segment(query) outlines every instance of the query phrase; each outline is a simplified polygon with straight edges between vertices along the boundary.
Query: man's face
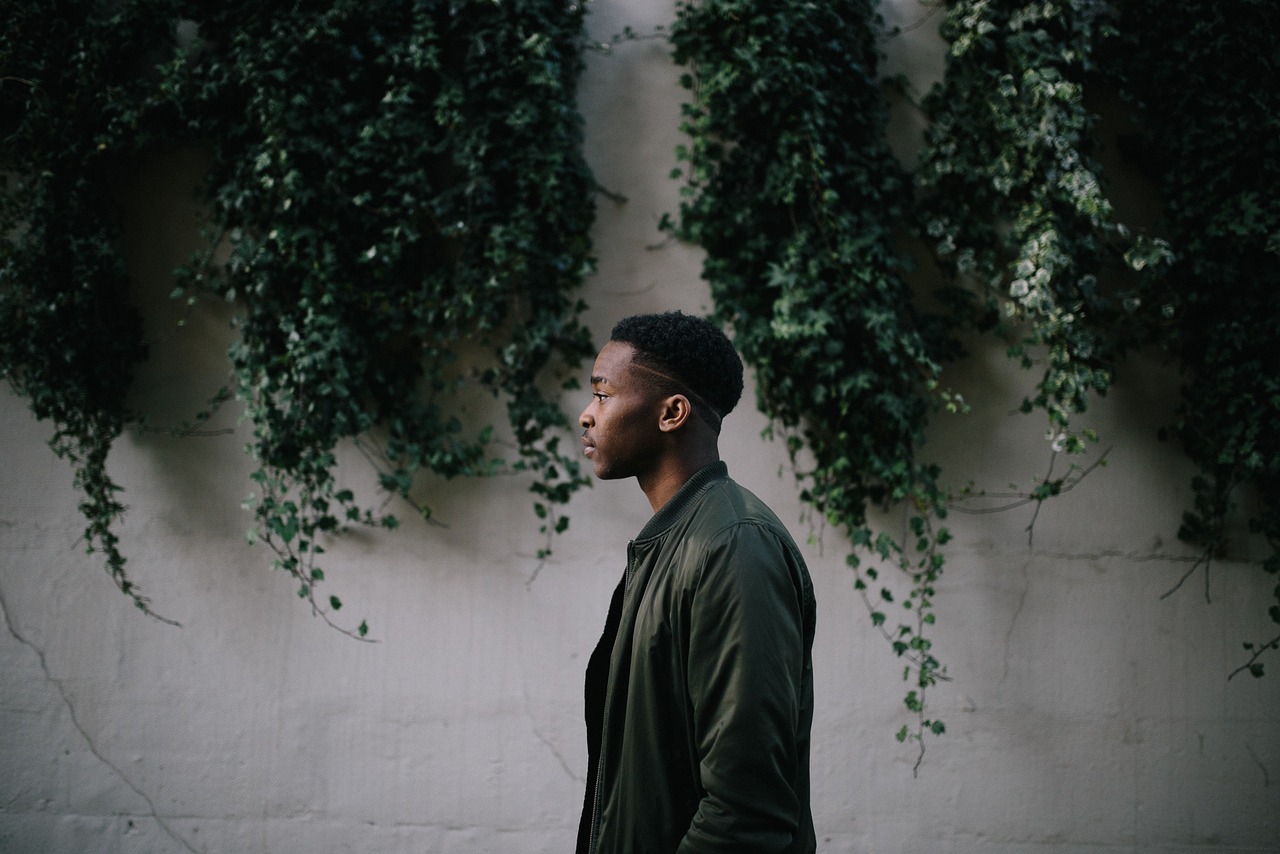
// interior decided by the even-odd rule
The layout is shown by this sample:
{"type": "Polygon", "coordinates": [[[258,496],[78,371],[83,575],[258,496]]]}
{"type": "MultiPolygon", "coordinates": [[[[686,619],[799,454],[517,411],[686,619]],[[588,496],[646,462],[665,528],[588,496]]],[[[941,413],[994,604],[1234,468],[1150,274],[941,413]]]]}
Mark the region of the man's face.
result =
{"type": "Polygon", "coordinates": [[[595,475],[602,479],[619,479],[633,476],[642,477],[656,463],[659,451],[661,399],[643,373],[632,366],[634,350],[629,344],[611,341],[599,352],[591,376],[592,400],[579,416],[579,424],[584,428],[583,441],[585,455],[591,460],[595,475]]]}

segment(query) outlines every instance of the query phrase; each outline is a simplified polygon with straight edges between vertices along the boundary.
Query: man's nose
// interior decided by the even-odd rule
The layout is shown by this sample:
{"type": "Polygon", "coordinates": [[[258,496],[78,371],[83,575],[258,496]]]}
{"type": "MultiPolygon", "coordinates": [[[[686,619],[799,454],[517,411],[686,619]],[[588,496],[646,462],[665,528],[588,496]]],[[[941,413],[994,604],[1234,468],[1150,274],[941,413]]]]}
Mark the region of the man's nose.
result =
{"type": "Polygon", "coordinates": [[[578,424],[585,429],[589,428],[594,423],[594,419],[589,415],[590,405],[590,404],[583,410],[578,419],[578,424]]]}

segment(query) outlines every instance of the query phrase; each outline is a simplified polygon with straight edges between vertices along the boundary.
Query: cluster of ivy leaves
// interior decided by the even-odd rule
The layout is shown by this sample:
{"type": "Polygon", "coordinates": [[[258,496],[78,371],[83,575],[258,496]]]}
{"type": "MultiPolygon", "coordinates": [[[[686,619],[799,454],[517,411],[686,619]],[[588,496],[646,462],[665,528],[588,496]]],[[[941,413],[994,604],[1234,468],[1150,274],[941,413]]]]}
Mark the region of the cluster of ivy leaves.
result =
{"type": "Polygon", "coordinates": [[[145,58],[153,46],[168,41],[168,24],[142,3],[102,12],[93,4],[61,1],[44,4],[5,3],[5,23],[0,32],[0,163],[4,182],[0,201],[0,293],[0,372],[27,401],[36,417],[53,422],[52,450],[72,464],[86,522],[85,539],[89,549],[101,552],[113,581],[139,608],[153,614],[149,601],[128,577],[115,526],[124,510],[118,485],[106,469],[111,444],[136,417],[124,403],[135,365],[145,355],[141,322],[129,299],[129,278],[119,253],[117,204],[118,178],[137,149],[132,122],[155,77],[148,78],[145,58]]]}
{"type": "MultiPolygon", "coordinates": [[[[1149,338],[1164,348],[1181,368],[1184,379],[1179,408],[1169,430],[1200,471],[1193,481],[1194,507],[1185,514],[1179,537],[1202,548],[1206,584],[1211,560],[1230,551],[1227,519],[1242,510],[1252,533],[1264,535],[1271,549],[1261,566],[1278,582],[1267,613],[1280,625],[1280,431],[1280,232],[1280,68],[1280,5],[1259,0],[1220,5],[1202,1],[1172,5],[1142,0],[1122,4],[1121,37],[1111,47],[1108,71],[1141,116],[1141,131],[1124,141],[1130,159],[1159,184],[1163,206],[1160,225],[1177,258],[1142,283],[1149,338]]],[[[1251,657],[1239,669],[1263,676],[1262,653],[1280,647],[1280,636],[1245,643],[1251,657]]]]}
{"type": "Polygon", "coordinates": [[[874,622],[903,659],[913,686],[905,702],[920,717],[914,738],[945,729],[942,721],[924,718],[924,692],[945,674],[932,649],[933,599],[948,531],[936,523],[947,514],[937,468],[916,457],[929,411],[938,401],[940,362],[954,351],[942,323],[916,308],[893,242],[910,208],[911,183],[885,142],[887,106],[877,74],[875,10],[872,2],[725,2],[681,3],[670,36],[676,61],[688,68],[681,81],[694,95],[683,116],[691,145],[678,151],[686,184],[675,232],[707,250],[704,269],[719,315],[734,328],[736,345],[757,373],[759,403],[784,432],[805,499],[829,524],[903,573],[908,591],[899,603],[892,582],[853,553],[847,558],[874,622]],[[867,508],[900,503],[908,508],[908,538],[873,532],[867,508]]]}
{"type": "Polygon", "coordinates": [[[922,106],[929,120],[916,183],[921,192],[918,214],[921,230],[949,284],[958,323],[1008,338],[1010,357],[1041,373],[1034,392],[1023,401],[1023,411],[1044,410],[1058,448],[1069,453],[1081,451],[1090,435],[1072,428],[1072,416],[1084,412],[1093,396],[1104,394],[1111,386],[1116,347],[1103,330],[1113,325],[1116,313],[1137,303],[1103,287],[1108,268],[1122,262],[1127,243],[1104,191],[1101,170],[1095,158],[1095,118],[1084,103],[1087,76],[1094,70],[1098,35],[1112,29],[1110,7],[1100,3],[1005,3],[960,2],[952,4],[939,29],[949,45],[945,78],[927,94],[922,106]]]}
{"type": "MultiPolygon", "coordinates": [[[[1185,377],[1178,412],[1162,435],[1176,439],[1199,470],[1178,537],[1198,547],[1207,585],[1212,559],[1228,553],[1229,519],[1243,508],[1251,532],[1263,534],[1272,548],[1261,564],[1269,574],[1280,575],[1280,447],[1273,428],[1280,411],[1280,202],[1264,191],[1280,178],[1280,10],[1268,3],[1212,4],[1111,3],[1094,0],[1001,4],[966,0],[950,4],[940,30],[949,45],[946,77],[924,100],[929,125],[919,173],[919,225],[954,290],[966,294],[956,321],[990,327],[1009,341],[1009,355],[1042,377],[1022,408],[1046,412],[1055,450],[1081,454],[1093,434],[1071,429],[1071,418],[1110,388],[1118,359],[1135,347],[1162,347],[1185,377]],[[1120,137],[1123,160],[1158,187],[1163,210],[1148,228],[1121,222],[1107,197],[1107,178],[1097,162],[1098,136],[1089,93],[1118,93],[1138,131],[1120,137]]],[[[1261,653],[1276,648],[1280,637],[1245,643],[1251,658],[1240,668],[1262,676],[1261,653]]],[[[1033,496],[1040,501],[1061,490],[1071,474],[1039,484],[1033,496]]],[[[1267,613],[1280,624],[1279,585],[1267,613]]]]}
{"type": "MultiPolygon", "coordinates": [[[[907,662],[907,707],[918,717],[913,739],[944,729],[923,707],[924,690],[944,675],[926,634],[947,531],[941,524],[954,500],[921,446],[928,416],[957,400],[938,387],[939,365],[957,354],[960,334],[990,334],[1005,340],[1010,358],[1039,376],[1021,409],[1045,415],[1053,456],[1083,454],[1098,437],[1074,423],[1112,385],[1117,361],[1134,348],[1160,344],[1187,376],[1181,409],[1170,430],[1201,470],[1181,537],[1205,548],[1206,559],[1225,550],[1226,519],[1247,495],[1251,528],[1280,544],[1280,452],[1273,427],[1280,413],[1279,202],[1265,190],[1276,184],[1280,35],[1274,3],[1188,4],[958,0],[946,4],[939,31],[949,45],[945,75],[919,105],[928,122],[918,170],[908,176],[885,147],[885,93],[876,71],[877,48],[887,37],[874,3],[846,0],[828,3],[691,0],[680,4],[670,39],[692,96],[683,121],[691,143],[677,151],[685,196],[673,230],[707,249],[704,271],[720,314],[758,375],[760,407],[783,429],[808,502],[859,548],[906,574],[906,597],[851,556],[871,617],[907,662]],[[1128,141],[1133,163],[1148,170],[1162,190],[1163,218],[1148,231],[1120,221],[1108,196],[1090,92],[1120,92],[1143,133],[1128,141]],[[910,260],[895,237],[915,233],[939,277],[933,314],[903,284],[910,260]],[[898,537],[870,530],[867,508],[894,504],[905,507],[906,523],[898,537]],[[884,606],[903,597],[908,617],[893,630],[884,606]]],[[[1039,503],[1067,489],[1084,469],[1073,463],[1065,475],[1042,478],[1024,498],[1039,503]]],[[[1248,643],[1250,673],[1263,674],[1259,655],[1279,639],[1248,643]]],[[[1280,557],[1273,553],[1263,568],[1280,573],[1280,557]]]]}
{"type": "MultiPolygon", "coordinates": [[[[183,270],[174,296],[217,295],[236,304],[239,338],[232,351],[233,387],[253,425],[256,532],[321,615],[341,607],[339,598],[316,599],[324,536],[354,522],[396,525],[394,517],[376,515],[335,480],[335,450],[352,440],[379,462],[382,486],[409,498],[416,472],[425,469],[447,477],[490,474],[505,466],[534,472],[535,506],[547,532],[566,526],[555,512],[585,480],[559,435],[567,420],[555,398],[591,345],[574,292],[589,269],[594,185],[582,155],[574,86],[581,68],[582,8],[554,2],[508,4],[349,0],[267,9],[253,2],[63,3],[64,9],[25,12],[6,26],[3,67],[22,72],[23,84],[4,83],[20,127],[4,138],[18,190],[5,192],[5,227],[19,236],[5,246],[3,322],[28,332],[6,346],[4,372],[30,398],[37,415],[54,419],[60,447],[93,449],[79,481],[88,491],[92,545],[115,549],[109,526],[123,508],[94,502],[103,467],[109,443],[132,417],[119,404],[141,345],[114,234],[109,163],[134,160],[158,146],[198,145],[213,154],[206,187],[210,248],[183,270]],[[491,427],[459,419],[455,393],[465,387],[483,388],[505,401],[516,452],[513,464],[496,446],[491,427]],[[44,239],[55,224],[61,241],[89,241],[91,253],[44,239]],[[57,376],[43,377],[51,353],[64,357],[57,376]],[[78,389],[89,382],[108,386],[95,396],[78,389]]],[[[111,551],[111,567],[124,587],[123,557],[111,551]]]]}
{"type": "MultiPolygon", "coordinates": [[[[759,400],[787,441],[806,502],[900,580],[849,556],[872,619],[905,662],[917,741],[945,726],[925,712],[924,692],[945,674],[929,638],[951,499],[921,447],[930,413],[955,403],[937,383],[959,333],[994,333],[1038,379],[1022,408],[1046,415],[1055,453],[1082,454],[1094,437],[1074,420],[1111,387],[1116,361],[1135,346],[1162,346],[1184,371],[1182,402],[1169,431],[1200,469],[1180,536],[1204,549],[1203,567],[1229,550],[1227,519],[1240,509],[1273,546],[1263,568],[1280,576],[1280,362],[1280,200],[1266,191],[1280,179],[1280,13],[1271,2],[948,2],[940,30],[949,45],[945,78],[921,103],[929,123],[917,173],[907,174],[885,145],[886,100],[876,61],[884,31],[872,1],[692,0],[680,4],[669,36],[692,98],[683,118],[691,143],[677,153],[687,185],[675,232],[705,247],[713,299],[759,379],[759,400]],[[1120,91],[1142,130],[1123,141],[1128,155],[1161,188],[1162,218],[1149,232],[1121,223],[1109,201],[1088,94],[1096,88],[1120,91]],[[926,312],[904,281],[903,233],[915,232],[942,276],[936,308],[926,312]],[[905,507],[902,535],[872,529],[870,507],[905,507]]],[[[590,265],[591,190],[573,98],[582,42],[580,5],[337,0],[317,9],[262,9],[249,2],[55,0],[11,7],[0,40],[0,130],[5,181],[0,198],[0,371],[54,427],[53,449],[73,462],[90,549],[102,550],[115,583],[148,613],[151,605],[128,578],[113,529],[123,508],[105,462],[113,440],[137,417],[123,403],[135,363],[146,354],[115,232],[117,191],[138,161],[159,146],[202,145],[213,154],[207,185],[211,249],[182,272],[177,296],[217,295],[239,306],[232,384],[254,425],[258,530],[314,606],[323,536],[351,522],[384,523],[334,480],[335,448],[350,439],[381,461],[382,485],[409,498],[418,470],[453,476],[493,473],[499,463],[489,428],[462,422],[451,396],[471,385],[505,399],[521,467],[536,472],[537,510],[550,532],[566,525],[554,512],[584,480],[558,441],[557,380],[590,349],[573,293],[590,265]]],[[[1254,676],[1280,637],[1245,644],[1254,676]]],[[[1041,482],[1028,498],[1040,502],[1065,488],[1070,475],[1041,482]]],[[[1280,585],[1269,613],[1280,624],[1280,585]]]]}

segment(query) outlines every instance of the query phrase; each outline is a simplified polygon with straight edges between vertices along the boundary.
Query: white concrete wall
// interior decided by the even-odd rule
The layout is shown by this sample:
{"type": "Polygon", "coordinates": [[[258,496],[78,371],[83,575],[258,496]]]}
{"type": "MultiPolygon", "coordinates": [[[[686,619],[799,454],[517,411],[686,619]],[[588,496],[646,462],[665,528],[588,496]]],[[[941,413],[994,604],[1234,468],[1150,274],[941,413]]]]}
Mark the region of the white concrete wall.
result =
{"type": "MultiPolygon", "coordinates": [[[[264,549],[246,546],[247,432],[230,410],[214,423],[233,434],[184,439],[134,432],[121,439],[109,461],[131,507],[121,531],[133,577],[178,629],[145,618],[115,591],[95,558],[85,556],[69,469],[44,446],[50,432],[8,391],[0,395],[0,673],[0,852],[517,852],[571,851],[585,765],[579,682],[630,538],[649,516],[634,482],[598,484],[571,505],[572,526],[536,579],[538,536],[528,496],[510,480],[427,486],[445,528],[410,523],[396,533],[353,536],[333,546],[327,576],[355,621],[366,616],[378,644],[355,643],[311,617],[264,549]]],[[[1267,852],[1280,851],[1280,676],[1226,680],[1246,640],[1270,636],[1262,606],[1274,582],[1246,560],[1259,551],[1246,537],[1212,572],[1210,606],[1200,577],[1161,602],[1193,557],[1175,536],[1191,470],[1153,434],[1175,404],[1176,376],[1144,358],[1122,368],[1115,392],[1089,415],[1112,448],[1109,465],[1042,511],[1028,543],[1029,511],[954,518],[948,570],[938,595],[937,649],[954,679],[929,697],[950,731],[930,743],[918,780],[910,773],[915,755],[892,738],[906,718],[899,664],[870,626],[843,562],[845,544],[805,525],[781,447],[758,438],[766,422],[748,403],[726,423],[724,454],[736,478],[768,499],[805,546],[819,598],[813,809],[823,852],[1267,852]]],[[[639,41],[590,60],[582,91],[590,162],[602,185],[629,198],[624,205],[601,199],[596,239],[601,268],[586,292],[598,340],[617,317],[646,310],[709,308],[696,250],[662,241],[654,225],[678,204],[671,180],[680,94],[662,41],[639,41]]],[[[181,421],[226,378],[227,310],[202,302],[179,331],[165,273],[192,245],[189,191],[199,157],[161,160],[137,184],[129,228],[154,357],[138,377],[137,404],[163,425],[181,421]]],[[[1040,422],[1009,414],[1032,378],[1009,367],[997,349],[983,348],[948,379],[975,404],[975,414],[938,420],[929,439],[955,483],[1029,484],[1049,460],[1040,422]]],[[[591,27],[598,36],[670,22],[668,0],[594,0],[591,27]]],[[[929,24],[888,43],[895,69],[908,69],[923,87],[942,62],[929,24]]],[[[358,455],[347,456],[342,478],[364,491],[373,477],[358,455]]],[[[906,23],[928,12],[913,0],[894,0],[885,14],[906,23]]],[[[907,111],[894,116],[906,150],[916,121],[907,111]]]]}

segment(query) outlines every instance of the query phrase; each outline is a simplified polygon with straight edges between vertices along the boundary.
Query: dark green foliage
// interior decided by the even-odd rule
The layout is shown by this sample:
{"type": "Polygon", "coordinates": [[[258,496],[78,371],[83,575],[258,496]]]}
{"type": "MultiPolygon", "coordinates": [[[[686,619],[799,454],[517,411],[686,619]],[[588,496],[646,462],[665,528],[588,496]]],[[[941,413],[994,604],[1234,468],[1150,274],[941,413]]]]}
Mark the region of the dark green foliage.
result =
{"type": "Polygon", "coordinates": [[[200,38],[171,68],[168,80],[195,130],[214,147],[213,218],[231,241],[231,260],[211,273],[208,285],[244,303],[241,345],[232,353],[240,389],[255,424],[260,530],[309,594],[314,534],[360,517],[349,493],[333,490],[334,444],[385,429],[383,485],[408,497],[414,472],[423,467],[445,476],[487,474],[499,463],[486,452],[489,433],[463,424],[451,393],[474,382],[505,395],[523,466],[537,471],[540,502],[563,503],[581,482],[575,459],[560,452],[554,432],[566,419],[538,382],[547,363],[575,364],[591,347],[571,294],[588,268],[593,185],[580,153],[581,129],[573,104],[582,16],[555,3],[337,2],[318,14],[300,9],[261,15],[222,2],[193,13],[200,38]],[[492,354],[463,364],[457,354],[478,345],[492,354]]]}
{"type": "MultiPolygon", "coordinates": [[[[1176,359],[1186,378],[1177,419],[1170,430],[1202,472],[1192,482],[1194,501],[1178,536],[1205,549],[1200,567],[1227,551],[1226,519],[1243,500],[1252,531],[1264,533],[1274,549],[1263,568],[1280,573],[1280,443],[1274,428],[1280,413],[1280,204],[1268,189],[1280,184],[1280,11],[1274,3],[1110,3],[1097,1],[950,4],[941,31],[950,43],[946,80],[925,99],[930,121],[920,174],[922,229],[933,242],[935,256],[964,297],[956,319],[1011,336],[1010,355],[1044,374],[1023,410],[1044,409],[1061,451],[1085,449],[1069,419],[1110,387],[1113,361],[1127,349],[1155,342],[1176,359]],[[1123,91],[1142,131],[1123,141],[1126,155],[1160,187],[1163,215],[1150,235],[1117,222],[1096,160],[1095,118],[1083,97],[1089,86],[1123,91]]],[[[1257,657],[1278,639],[1248,646],[1255,654],[1243,668],[1260,675],[1257,657]]],[[[1280,623],[1280,606],[1267,610],[1280,623]]]]}
{"type": "MultiPolygon", "coordinates": [[[[1280,573],[1280,446],[1274,426],[1280,416],[1280,204],[1268,190],[1280,181],[1280,11],[1275,4],[1054,2],[990,3],[963,1],[950,4],[941,31],[950,43],[946,79],[924,102],[931,121],[920,172],[922,229],[960,296],[956,320],[1011,337],[1010,356],[1044,373],[1023,409],[1046,411],[1057,449],[1078,452],[1086,447],[1070,420],[1111,385],[1113,362],[1127,349],[1157,342],[1179,363],[1186,377],[1181,407],[1170,430],[1202,472],[1193,480],[1194,504],[1178,535],[1204,549],[1203,566],[1226,551],[1226,520],[1243,497],[1252,531],[1264,533],[1274,549],[1264,568],[1280,573]],[[1127,157],[1160,187],[1163,216],[1150,235],[1116,221],[1096,159],[1095,120],[1084,97],[1089,86],[1123,91],[1143,132],[1124,140],[1127,157]]],[[[1274,641],[1250,646],[1257,655],[1275,645],[1274,641]]]]}
{"type": "Polygon", "coordinates": [[[1070,452],[1083,449],[1082,437],[1071,427],[1071,415],[1085,411],[1091,394],[1105,394],[1111,384],[1115,345],[1107,334],[1116,313],[1135,302],[1118,300],[1099,283],[1109,263],[1118,264],[1128,243],[1106,197],[1094,151],[1094,118],[1083,102],[1099,43],[1114,31],[1108,4],[1097,2],[1051,3],[992,3],[964,0],[949,5],[940,32],[950,43],[945,80],[929,93],[923,104],[930,121],[917,179],[923,232],[965,310],[956,317],[983,329],[993,327],[1010,340],[1010,356],[1042,371],[1035,393],[1024,402],[1024,410],[1043,409],[1057,438],[1054,446],[1070,452]]]}
{"type": "Polygon", "coordinates": [[[86,521],[85,541],[90,551],[101,551],[114,582],[143,610],[151,613],[149,602],[129,580],[113,526],[125,509],[106,465],[112,443],[136,416],[126,408],[125,397],[137,361],[144,357],[140,320],[127,299],[128,277],[117,251],[116,176],[127,167],[138,140],[131,127],[136,104],[154,80],[144,59],[150,49],[167,42],[167,24],[151,5],[65,2],[5,4],[0,37],[0,163],[5,179],[0,201],[0,271],[0,371],[29,402],[35,416],[54,423],[53,451],[71,462],[86,521]]]}
{"type": "MultiPolygon", "coordinates": [[[[867,507],[907,502],[915,535],[905,544],[883,537],[874,544],[881,557],[900,566],[908,582],[905,623],[880,626],[908,664],[916,698],[942,674],[924,632],[932,619],[933,586],[942,567],[935,545],[946,536],[931,523],[945,514],[935,468],[916,460],[942,357],[950,347],[914,306],[892,243],[897,220],[910,201],[909,182],[883,139],[887,108],[877,80],[876,18],[869,2],[707,2],[681,4],[671,35],[676,61],[689,67],[682,81],[695,97],[684,111],[692,146],[680,152],[689,180],[676,232],[706,248],[705,272],[720,316],[733,327],[737,347],[756,372],[760,405],[784,430],[806,501],[859,545],[872,546],[867,507]]],[[[877,577],[874,568],[863,571],[853,557],[859,589],[865,592],[877,577]]]]}
{"type": "MultiPolygon", "coordinates": [[[[1194,480],[1195,509],[1187,514],[1179,536],[1204,548],[1206,559],[1226,552],[1225,517],[1242,502],[1253,530],[1265,534],[1273,550],[1263,566],[1272,574],[1280,572],[1280,313],[1280,109],[1280,6],[1270,2],[1164,4],[1143,0],[1122,5],[1125,40],[1112,55],[1112,67],[1140,112],[1143,132],[1128,141],[1130,157],[1159,183],[1164,204],[1162,224],[1178,257],[1163,276],[1149,280],[1144,295],[1152,336],[1176,358],[1186,377],[1173,434],[1202,473],[1194,480]]],[[[1280,589],[1269,615],[1280,624],[1280,589]]],[[[1254,676],[1263,671],[1251,661],[1254,676]]]]}
{"type": "MultiPolygon", "coordinates": [[[[593,217],[593,182],[581,154],[581,123],[574,104],[583,12],[556,2],[488,3],[381,0],[265,8],[254,2],[174,3],[123,4],[134,18],[85,3],[60,18],[83,21],[97,63],[66,85],[84,112],[23,141],[29,159],[54,156],[50,138],[100,140],[98,115],[120,100],[129,110],[130,132],[100,137],[104,152],[119,155],[132,138],[204,146],[214,154],[207,185],[212,246],[183,273],[177,295],[216,294],[237,305],[240,340],[231,352],[236,389],[254,426],[257,535],[273,547],[312,605],[324,613],[314,594],[322,536],[355,521],[396,525],[394,517],[377,517],[334,481],[335,448],[350,439],[382,461],[382,485],[409,498],[415,472],[425,469],[447,477],[490,474],[507,464],[493,453],[492,429],[461,417],[456,392],[472,386],[504,400],[519,454],[513,467],[533,471],[540,516],[583,484],[575,454],[561,452],[557,432],[567,424],[555,397],[590,344],[574,293],[591,264],[588,233],[593,217]],[[168,32],[180,19],[189,43],[176,47],[168,32]],[[127,68],[104,68],[108,57],[134,57],[127,68]]],[[[69,278],[47,276],[49,244],[35,240],[46,216],[66,220],[53,204],[32,206],[7,193],[9,223],[26,229],[13,251],[30,253],[26,267],[5,275],[13,305],[47,289],[82,313],[124,312],[126,281],[104,210],[92,228],[65,229],[71,240],[93,235],[96,254],[64,253],[93,266],[91,296],[72,292],[69,278]]],[[[85,357],[114,374],[104,403],[67,397],[65,383],[52,394],[67,410],[50,413],[81,436],[76,418],[115,416],[105,448],[124,422],[115,414],[137,346],[136,327],[113,350],[90,338],[85,357]]],[[[14,172],[87,187],[84,198],[105,192],[101,174],[81,154],[45,166],[37,159],[17,160],[14,172]]],[[[50,323],[5,364],[42,413],[29,376],[41,347],[63,332],[50,323]]],[[[54,27],[33,53],[37,58],[75,52],[71,34],[54,27]]],[[[53,123],[58,117],[45,101],[32,110],[32,121],[53,123]]],[[[100,381],[90,373],[67,382],[100,381]]],[[[543,530],[564,530],[562,517],[543,530]]]]}
{"type": "MultiPolygon", "coordinates": [[[[702,245],[715,305],[758,378],[761,405],[783,432],[807,503],[899,579],[849,557],[874,624],[906,662],[916,740],[945,726],[926,717],[925,690],[944,676],[928,635],[950,501],[921,446],[929,413],[955,403],[937,383],[956,331],[996,332],[1038,380],[1023,409],[1046,413],[1057,451],[1083,452],[1091,435],[1073,422],[1111,383],[1114,362],[1133,346],[1160,344],[1184,370],[1183,402],[1170,431],[1201,470],[1181,535],[1213,557],[1228,550],[1225,521],[1238,504],[1274,547],[1263,568],[1280,576],[1280,266],[1280,7],[1271,2],[949,2],[941,32],[950,44],[946,78],[923,102],[930,123],[918,175],[907,176],[884,144],[885,103],[876,68],[880,26],[871,1],[707,0],[680,4],[670,37],[692,98],[683,120],[692,142],[678,154],[688,183],[675,232],[702,245]],[[1148,235],[1119,222],[1107,197],[1086,91],[1095,85],[1124,91],[1143,130],[1125,144],[1161,189],[1164,217],[1148,235]],[[927,242],[943,274],[945,315],[924,314],[903,280],[902,236],[912,229],[927,242]],[[902,536],[872,532],[867,511],[896,504],[905,509],[902,536]]],[[[505,466],[489,427],[462,416],[455,394],[478,388],[504,401],[519,453],[509,467],[534,471],[535,512],[548,535],[567,525],[555,511],[583,483],[574,454],[560,451],[557,393],[589,346],[573,293],[589,266],[592,195],[574,103],[583,10],[548,0],[507,3],[374,0],[264,9],[254,2],[6,2],[0,40],[0,153],[7,178],[0,196],[0,371],[54,427],[53,449],[73,462],[91,549],[101,550],[115,582],[145,611],[151,607],[128,578],[112,527],[124,509],[105,465],[112,442],[135,417],[123,404],[134,366],[145,353],[116,236],[115,194],[137,160],[159,145],[200,144],[214,155],[207,187],[212,248],[181,275],[179,295],[228,298],[239,307],[233,383],[253,423],[258,531],[321,614],[339,609],[340,599],[315,596],[324,537],[355,521],[395,526],[335,484],[335,448],[350,440],[381,462],[382,486],[411,500],[415,472],[481,476],[505,466]]],[[[1070,488],[1065,477],[1039,483],[1026,498],[1036,503],[1070,488]]],[[[1280,638],[1245,645],[1254,676],[1280,638]]],[[[1280,587],[1267,612],[1280,623],[1280,587]]]]}
{"type": "MultiPolygon", "coordinates": [[[[925,419],[937,404],[964,405],[937,387],[938,363],[956,353],[950,337],[960,331],[997,334],[1007,341],[1009,356],[1040,375],[1022,409],[1047,415],[1054,453],[1081,454],[1095,436],[1072,421],[1112,385],[1114,364],[1129,349],[1158,341],[1180,360],[1188,379],[1175,433],[1203,471],[1182,536],[1218,553],[1234,496],[1248,495],[1252,528],[1280,542],[1280,451],[1274,426],[1280,416],[1279,206],[1270,190],[1280,182],[1280,22],[1275,4],[1113,4],[1099,0],[1005,3],[948,2],[940,32],[949,43],[946,74],[921,105],[930,121],[914,187],[884,146],[884,101],[875,70],[879,30],[872,3],[762,3],[740,0],[681,3],[670,37],[694,98],[684,117],[692,145],[679,151],[687,184],[676,232],[706,248],[705,270],[719,314],[733,325],[738,346],[757,373],[761,407],[785,433],[806,500],[857,546],[906,574],[907,597],[851,556],[874,625],[909,662],[907,677],[918,682],[905,701],[919,723],[898,733],[901,740],[943,731],[943,723],[925,718],[925,689],[943,675],[926,636],[947,530],[937,527],[950,501],[921,447],[925,419]],[[1140,101],[1135,116],[1147,128],[1135,150],[1164,190],[1165,220],[1149,234],[1119,221],[1107,196],[1087,89],[1126,90],[1140,101]],[[894,238],[906,223],[916,228],[943,274],[943,317],[924,316],[899,276],[904,265],[894,238]],[[905,507],[906,530],[900,539],[866,526],[869,507],[896,503],[905,507]],[[898,604],[914,617],[893,630],[889,613],[898,604]]],[[[1072,487],[1088,470],[1072,465],[1067,475],[1041,481],[1017,503],[1039,503],[1072,487]]],[[[1254,654],[1242,669],[1261,674],[1258,657],[1279,639],[1245,646],[1254,654]]],[[[1271,556],[1264,568],[1280,574],[1280,555],[1271,556]]]]}

